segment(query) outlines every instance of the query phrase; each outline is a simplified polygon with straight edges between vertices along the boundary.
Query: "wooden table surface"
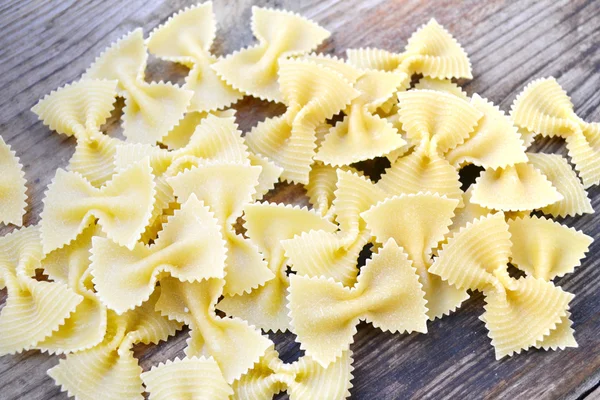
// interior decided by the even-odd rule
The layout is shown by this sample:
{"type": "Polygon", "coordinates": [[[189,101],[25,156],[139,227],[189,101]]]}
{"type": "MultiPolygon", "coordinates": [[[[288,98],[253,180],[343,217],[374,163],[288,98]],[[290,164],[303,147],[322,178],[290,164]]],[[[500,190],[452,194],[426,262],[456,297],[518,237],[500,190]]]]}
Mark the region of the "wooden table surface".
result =
{"type": "MultiPolygon", "coordinates": [[[[249,27],[250,7],[254,4],[293,10],[315,20],[334,33],[320,50],[342,56],[346,48],[374,46],[400,52],[412,32],[433,16],[452,33],[469,53],[473,66],[474,81],[464,83],[468,93],[478,93],[507,110],[516,94],[533,78],[554,75],[572,97],[578,115],[591,122],[600,120],[600,1],[513,1],[289,0],[258,1],[246,0],[216,0],[214,6],[219,22],[219,35],[214,47],[216,54],[225,54],[254,42],[249,27]]],[[[576,295],[571,308],[579,348],[555,352],[531,351],[497,362],[483,323],[477,318],[483,313],[483,297],[477,293],[456,314],[430,324],[428,334],[392,335],[361,324],[352,347],[355,355],[352,395],[354,399],[441,398],[571,399],[600,398],[600,266],[597,258],[600,253],[599,214],[564,221],[596,238],[588,257],[575,273],[557,281],[560,286],[576,295]]],[[[74,150],[74,141],[47,130],[29,110],[40,97],[77,78],[104,48],[128,31],[141,26],[148,32],[191,1],[123,0],[4,0],[0,5],[0,134],[20,156],[28,182],[28,207],[25,224],[38,223],[43,194],[57,167],[64,167],[74,150]]],[[[67,399],[45,372],[57,363],[57,358],[32,351],[0,358],[0,399],[67,399]]],[[[149,347],[135,347],[143,369],[175,356],[182,356],[187,332],[183,332],[169,342],[149,347]]],[[[246,99],[237,105],[240,128],[246,131],[264,117],[283,112],[283,106],[246,99]]],[[[299,186],[279,185],[270,200],[307,204],[304,190],[299,186]]],[[[180,82],[186,70],[155,61],[149,65],[148,78],[165,76],[180,82]]],[[[273,335],[285,361],[294,361],[300,352],[292,334],[273,335]]],[[[564,152],[563,142],[538,140],[535,149],[564,152]]],[[[589,191],[594,208],[600,211],[600,191],[596,186],[589,191]]],[[[13,227],[1,227],[0,234],[8,233],[13,227]]],[[[0,291],[0,305],[7,293],[0,291]]],[[[110,130],[119,131],[114,122],[110,130]]]]}

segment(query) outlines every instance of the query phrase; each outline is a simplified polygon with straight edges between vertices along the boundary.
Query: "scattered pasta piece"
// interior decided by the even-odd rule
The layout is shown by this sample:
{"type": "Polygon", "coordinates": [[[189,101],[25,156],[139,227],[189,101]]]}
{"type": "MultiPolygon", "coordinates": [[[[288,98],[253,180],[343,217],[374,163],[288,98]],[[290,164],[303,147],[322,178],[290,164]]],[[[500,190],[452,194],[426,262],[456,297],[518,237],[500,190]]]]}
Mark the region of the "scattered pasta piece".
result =
{"type": "Polygon", "coordinates": [[[350,63],[360,68],[366,68],[405,73],[409,75],[418,74],[437,79],[464,78],[472,79],[471,65],[467,55],[458,42],[440,25],[432,18],[428,23],[419,28],[409,39],[404,53],[392,53],[384,50],[369,48],[347,50],[347,55],[350,63]]]}
{"type": "Polygon", "coordinates": [[[193,282],[211,278],[223,278],[226,249],[218,222],[206,206],[192,194],[167,222],[152,246],[147,246],[137,241],[131,250],[117,244],[110,239],[95,237],[92,242],[90,269],[98,296],[107,307],[119,314],[138,307],[151,296],[160,276],[167,274],[182,281],[193,282]]]}
{"type": "Polygon", "coordinates": [[[78,173],[65,171],[60,168],[46,191],[43,210],[41,214],[41,236],[44,253],[46,254],[71,242],[88,226],[97,218],[102,229],[110,239],[121,245],[132,249],[144,230],[150,219],[154,201],[155,182],[147,159],[115,175],[106,185],[99,189],[94,187],[78,173]]]}
{"type": "Polygon", "coordinates": [[[564,198],[546,177],[530,163],[520,163],[504,168],[484,170],[473,185],[472,202],[490,209],[506,211],[524,211],[542,208],[560,201],[564,198]]]}
{"type": "Polygon", "coordinates": [[[268,119],[260,123],[247,134],[246,141],[251,150],[270,159],[283,169],[282,178],[290,182],[307,184],[316,146],[316,130],[318,126],[346,107],[359,94],[345,78],[333,70],[308,60],[287,60],[279,62],[279,79],[280,89],[288,107],[286,113],[278,117],[268,119]]]}
{"type": "Polygon", "coordinates": [[[212,115],[222,118],[226,118],[235,117],[236,112],[235,109],[228,109],[224,110],[210,112],[187,112],[183,118],[179,122],[168,134],[161,139],[161,143],[166,146],[170,150],[175,150],[186,146],[189,142],[197,127],[203,119],[211,115],[212,115]]]}
{"type": "Polygon", "coordinates": [[[432,251],[448,232],[457,202],[456,200],[427,193],[412,194],[396,196],[381,202],[362,214],[368,227],[379,243],[385,243],[390,239],[394,239],[417,272],[419,280],[427,302],[427,315],[430,320],[443,317],[458,308],[468,296],[465,290],[458,289],[448,284],[429,272],[432,262],[431,257],[432,251]]]}
{"type": "Polygon", "coordinates": [[[574,296],[550,283],[532,276],[516,279],[509,276],[507,266],[511,253],[511,244],[509,228],[502,212],[476,220],[474,223],[468,225],[450,238],[429,270],[457,288],[483,291],[486,297],[485,313],[482,318],[486,324],[497,359],[517,353],[534,346],[542,346],[545,339],[567,315],[569,303],[574,296]],[[528,329],[521,329],[525,323],[528,329]]]}
{"type": "Polygon", "coordinates": [[[542,212],[558,217],[573,216],[594,212],[589,198],[581,182],[565,158],[559,155],[539,153],[526,153],[530,163],[545,176],[557,190],[563,199],[547,206],[541,208],[542,212]]]}
{"type": "Polygon", "coordinates": [[[253,6],[251,25],[254,36],[259,40],[259,44],[238,51],[214,63],[212,67],[228,84],[246,94],[269,101],[284,102],[289,106],[284,91],[280,89],[277,76],[282,61],[291,56],[309,52],[313,50],[322,42],[329,37],[330,33],[315,23],[292,12],[263,8],[253,6]]]}
{"type": "Polygon", "coordinates": [[[35,270],[40,267],[40,261],[42,254],[39,229],[35,227],[24,227],[0,238],[0,290],[6,288],[7,292],[6,304],[0,311],[0,355],[10,354],[33,348],[57,330],[75,310],[78,304],[82,301],[82,297],[71,290],[64,283],[52,282],[42,282],[34,279],[35,270]]]}
{"type": "Polygon", "coordinates": [[[227,314],[245,319],[254,325],[266,331],[285,331],[289,329],[289,318],[286,303],[287,290],[289,286],[289,279],[286,273],[287,262],[282,241],[312,230],[335,231],[336,226],[326,219],[319,216],[316,212],[303,208],[267,203],[256,203],[245,206],[244,226],[247,230],[246,234],[258,247],[267,262],[268,267],[275,277],[267,281],[264,285],[253,290],[249,293],[235,296],[225,296],[219,303],[217,308],[227,314]]]}
{"type": "Polygon", "coordinates": [[[116,149],[120,141],[103,134],[100,129],[110,115],[117,95],[117,82],[105,80],[83,80],[60,88],[41,99],[32,109],[42,122],[50,128],[58,133],[76,137],[77,141],[75,152],[69,163],[68,170],[79,173],[95,187],[100,187],[110,180],[115,171],[114,160],[116,149]]]}
{"type": "Polygon", "coordinates": [[[515,100],[511,108],[511,115],[516,125],[532,133],[543,135],[549,137],[559,136],[566,139],[569,155],[579,172],[585,188],[600,183],[600,123],[587,123],[577,116],[574,111],[574,107],[569,97],[554,78],[537,79],[528,84],[515,100]]]}
{"type": "Polygon", "coordinates": [[[333,280],[324,277],[314,278],[295,275],[290,276],[289,302],[292,330],[296,335],[304,352],[323,367],[327,368],[347,351],[352,342],[359,320],[364,320],[385,331],[398,332],[419,332],[426,333],[427,310],[423,291],[416,270],[398,245],[391,238],[384,245],[362,269],[354,288],[348,288],[333,280]]]}
{"type": "Polygon", "coordinates": [[[239,100],[243,95],[225,83],[211,67],[218,59],[210,53],[210,48],[216,35],[216,22],[212,7],[212,2],[207,2],[198,5],[186,8],[172,15],[165,23],[154,30],[149,36],[146,42],[149,52],[165,60],[180,63],[190,68],[184,88],[194,92],[187,112],[196,112],[211,111],[227,107],[239,100]]]}
{"type": "Polygon", "coordinates": [[[170,318],[183,322],[190,327],[190,337],[187,342],[186,356],[191,357],[203,355],[209,355],[215,359],[227,383],[231,383],[247,372],[259,359],[270,345],[270,341],[257,330],[242,319],[236,318],[222,318],[216,315],[214,307],[222,293],[224,283],[223,279],[213,278],[197,282],[184,282],[171,277],[161,279],[161,295],[156,305],[156,309],[170,318]]]}
{"type": "Polygon", "coordinates": [[[1,189],[0,196],[0,222],[21,226],[23,222],[23,217],[25,213],[26,201],[27,197],[26,192],[26,180],[24,176],[23,167],[15,153],[2,137],[0,137],[0,185],[1,189]]]}
{"type": "Polygon", "coordinates": [[[129,142],[154,144],[162,139],[182,118],[192,97],[193,92],[168,83],[145,83],[144,78],[148,54],[144,42],[142,30],[138,28],[118,40],[102,53],[86,71],[82,79],[105,79],[118,81],[117,87],[119,95],[125,97],[125,106],[123,110],[123,133],[129,142]]]}
{"type": "Polygon", "coordinates": [[[233,384],[234,393],[232,399],[239,400],[272,399],[274,395],[285,390],[291,400],[317,400],[321,399],[342,400],[350,396],[349,390],[352,386],[352,350],[345,351],[333,364],[325,368],[306,355],[291,364],[286,364],[281,361],[278,353],[272,344],[261,359],[252,369],[233,384]]]}
{"type": "Polygon", "coordinates": [[[167,339],[183,326],[177,322],[168,320],[155,311],[156,300],[160,295],[159,287],[148,301],[141,306],[120,316],[109,311],[107,329],[106,334],[102,342],[92,348],[67,355],[65,359],[61,359],[57,365],[48,371],[48,375],[70,395],[82,400],[97,400],[97,394],[101,393],[103,399],[117,400],[124,399],[141,399],[143,390],[141,375],[142,370],[134,356],[132,346],[137,343],[154,344],[167,339]]]}
{"type": "Polygon", "coordinates": [[[431,90],[445,92],[452,94],[461,98],[469,102],[468,94],[459,86],[455,83],[448,79],[440,79],[424,76],[415,84],[414,88],[424,90],[431,90]]]}
{"type": "Polygon", "coordinates": [[[55,282],[65,284],[77,294],[82,296],[82,300],[75,309],[59,328],[43,341],[37,343],[36,347],[44,351],[57,354],[74,352],[89,349],[102,341],[107,330],[107,309],[100,301],[94,289],[89,268],[90,264],[90,253],[93,237],[103,235],[98,226],[94,224],[86,228],[79,236],[77,240],[62,248],[53,251],[44,257],[41,266],[46,274],[55,282]]]}
{"type": "Polygon", "coordinates": [[[251,203],[262,167],[231,163],[210,163],[189,169],[168,180],[179,202],[183,202],[191,196],[197,196],[215,215],[217,219],[226,244],[225,281],[224,294],[230,296],[247,293],[275,277],[264,260],[257,247],[250,240],[235,232],[234,225],[242,214],[245,206],[251,203]]]}
{"type": "Polygon", "coordinates": [[[234,393],[232,388],[226,382],[217,364],[213,358],[197,357],[187,358],[181,359],[169,360],[154,367],[149,371],[141,374],[142,379],[151,400],[185,399],[228,400],[234,393]]]}

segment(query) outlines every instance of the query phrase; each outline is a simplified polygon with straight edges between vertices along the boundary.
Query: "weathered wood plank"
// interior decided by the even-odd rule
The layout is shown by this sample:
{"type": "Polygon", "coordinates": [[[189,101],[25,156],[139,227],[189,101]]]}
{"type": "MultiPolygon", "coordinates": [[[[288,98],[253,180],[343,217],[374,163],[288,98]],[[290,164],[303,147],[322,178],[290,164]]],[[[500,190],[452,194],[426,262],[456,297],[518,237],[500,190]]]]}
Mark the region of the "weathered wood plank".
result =
{"type": "MultiPolygon", "coordinates": [[[[427,1],[337,0],[282,1],[217,0],[214,7],[220,22],[216,53],[223,54],[254,43],[249,26],[250,6],[256,4],[291,9],[317,21],[333,32],[332,38],[321,49],[341,56],[349,47],[374,46],[400,51],[411,33],[432,16],[448,28],[471,55],[475,79],[464,86],[470,93],[478,92],[507,110],[515,96],[530,79],[551,75],[556,76],[572,96],[578,115],[589,121],[600,119],[600,2],[596,1],[427,1]]],[[[557,281],[567,290],[577,294],[572,306],[574,325],[580,348],[557,352],[533,351],[496,363],[483,323],[477,318],[483,311],[483,297],[477,293],[454,315],[431,324],[428,335],[393,335],[377,331],[362,323],[353,346],[355,361],[353,397],[359,399],[383,398],[578,398],[598,396],[597,386],[600,381],[600,294],[599,240],[590,249],[590,256],[575,273],[557,281]]],[[[65,83],[76,79],[106,46],[134,27],[141,26],[148,32],[191,1],[128,0],[84,1],[26,0],[0,3],[0,133],[21,157],[29,183],[29,203],[26,224],[37,223],[44,191],[56,168],[65,165],[73,151],[74,140],[51,133],[28,110],[40,97],[65,83]]],[[[44,372],[56,363],[56,358],[34,352],[0,358],[0,399],[54,399],[67,398],[44,372]]],[[[162,345],[135,348],[144,368],[182,353],[186,336],[185,331],[162,345]]],[[[284,107],[245,99],[238,105],[240,125],[245,132],[265,116],[281,113],[284,107]]],[[[305,203],[303,188],[280,184],[269,200],[305,203]]],[[[298,356],[299,349],[291,334],[274,336],[283,357],[289,362],[298,356]]],[[[593,215],[575,219],[566,219],[567,223],[599,239],[598,217],[593,215]]],[[[152,63],[148,72],[149,78],[166,75],[176,81],[184,71],[164,63],[152,63]]],[[[542,141],[537,147],[543,151],[562,151],[562,144],[556,141],[542,141]]],[[[590,190],[594,208],[600,207],[600,188],[590,190]]],[[[4,302],[5,292],[0,292],[0,303],[4,302]]],[[[0,229],[3,235],[11,227],[0,229]]]]}

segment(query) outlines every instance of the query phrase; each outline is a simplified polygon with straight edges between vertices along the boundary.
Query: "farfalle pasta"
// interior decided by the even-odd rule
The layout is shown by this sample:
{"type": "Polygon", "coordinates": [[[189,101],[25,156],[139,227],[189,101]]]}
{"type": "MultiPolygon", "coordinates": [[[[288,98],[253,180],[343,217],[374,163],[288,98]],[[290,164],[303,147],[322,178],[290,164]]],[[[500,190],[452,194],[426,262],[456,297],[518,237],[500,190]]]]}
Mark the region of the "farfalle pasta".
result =
{"type": "Polygon", "coordinates": [[[530,276],[518,279],[512,278],[508,273],[507,267],[511,253],[511,234],[502,212],[489,216],[483,217],[468,225],[450,238],[429,270],[457,288],[483,291],[486,297],[485,312],[482,317],[489,332],[497,359],[518,353],[531,347],[543,347],[545,339],[554,340],[553,335],[563,330],[555,331],[563,319],[568,317],[568,308],[573,295],[546,281],[530,276]],[[523,324],[527,325],[528,329],[522,329],[523,324]]]}
{"type": "Polygon", "coordinates": [[[245,94],[266,100],[285,103],[289,106],[289,100],[279,86],[277,75],[282,61],[291,56],[310,52],[331,35],[329,32],[312,21],[291,12],[253,6],[251,25],[254,36],[259,40],[259,44],[238,51],[214,63],[212,67],[228,84],[245,94]]]}
{"type": "Polygon", "coordinates": [[[32,110],[45,125],[59,133],[69,136],[75,136],[77,143],[74,155],[70,158],[68,169],[81,174],[85,178],[95,187],[99,187],[109,181],[115,171],[114,160],[119,140],[103,134],[100,129],[110,115],[113,109],[117,94],[117,81],[111,80],[83,80],[72,84],[68,84],[52,92],[39,101],[32,110]]]}
{"type": "Polygon", "coordinates": [[[2,137],[0,137],[0,184],[1,188],[0,195],[0,222],[7,224],[21,225],[25,211],[27,195],[26,194],[26,182],[22,166],[19,159],[2,137]]]}
{"type": "Polygon", "coordinates": [[[35,270],[40,267],[40,260],[43,254],[38,227],[24,227],[0,238],[0,289],[6,288],[7,294],[6,303],[0,311],[0,356],[30,349],[47,338],[64,323],[82,300],[81,296],[69,289],[64,283],[56,282],[45,282],[34,279],[35,270]]]}
{"type": "Polygon", "coordinates": [[[44,209],[41,214],[40,230],[44,253],[48,253],[69,243],[97,218],[100,226],[108,238],[123,246],[133,248],[144,230],[150,219],[154,202],[155,184],[149,163],[146,159],[117,174],[105,185],[99,189],[94,187],[80,174],[59,169],[55,177],[46,192],[44,200],[44,209]]]}
{"type": "Polygon", "coordinates": [[[415,269],[397,244],[391,238],[384,245],[362,269],[355,286],[349,289],[338,282],[324,277],[312,278],[296,275],[290,276],[289,305],[292,329],[306,354],[323,367],[327,368],[346,352],[352,342],[359,320],[364,320],[383,330],[394,332],[419,332],[426,333],[427,309],[423,291],[415,269]]]}
{"type": "Polygon", "coordinates": [[[227,253],[218,222],[209,209],[193,194],[168,220],[152,246],[147,246],[139,242],[131,249],[119,245],[109,239],[98,237],[93,238],[91,252],[91,262],[90,269],[98,296],[107,307],[120,314],[139,306],[150,297],[160,276],[167,274],[182,281],[193,282],[211,278],[223,278],[225,274],[223,267],[227,253]]]}
{"type": "Polygon", "coordinates": [[[345,78],[334,70],[309,60],[286,60],[279,62],[279,85],[287,107],[287,112],[278,117],[268,119],[260,123],[246,135],[246,143],[253,152],[265,156],[283,169],[281,179],[297,183],[307,184],[316,148],[316,128],[350,104],[359,94],[345,78]]]}
{"type": "Polygon", "coordinates": [[[234,392],[232,398],[238,400],[271,399],[278,393],[285,390],[291,400],[316,400],[321,399],[342,400],[350,396],[349,390],[352,386],[352,350],[345,351],[333,364],[325,368],[307,356],[302,357],[298,360],[290,364],[282,362],[277,351],[272,344],[258,363],[246,374],[232,384],[234,392]]]}
{"type": "Polygon", "coordinates": [[[264,330],[279,331],[285,331],[290,328],[286,297],[289,284],[289,279],[286,273],[287,261],[282,241],[304,232],[319,230],[330,232],[337,230],[335,225],[315,212],[308,209],[269,203],[256,203],[247,205],[244,210],[246,234],[262,253],[274,277],[249,293],[233,296],[225,296],[219,303],[217,308],[229,315],[246,319],[252,324],[264,330]]]}
{"type": "Polygon", "coordinates": [[[410,37],[403,53],[394,53],[383,50],[372,48],[351,49],[346,51],[350,63],[358,67],[403,73],[409,76],[419,73],[429,77],[441,79],[460,78],[472,79],[471,65],[466,53],[454,38],[440,25],[432,18],[428,23],[422,26],[410,37]]]}
{"type": "Polygon", "coordinates": [[[172,277],[161,280],[161,295],[156,305],[156,309],[171,319],[183,322],[190,327],[190,335],[185,352],[188,357],[197,357],[201,355],[209,355],[215,359],[227,383],[231,383],[247,372],[261,357],[269,346],[271,342],[246,321],[239,318],[220,318],[215,311],[215,305],[223,292],[224,280],[220,278],[211,278],[198,282],[184,282],[172,277]]]}
{"type": "Polygon", "coordinates": [[[98,79],[117,80],[118,84],[117,89],[119,95],[125,97],[125,106],[123,110],[123,133],[127,140],[132,142],[153,144],[162,139],[182,118],[190,102],[193,92],[168,83],[146,83],[144,79],[148,54],[144,41],[142,30],[138,28],[118,40],[102,53],[86,71],[82,79],[98,79]]]}
{"type": "Polygon", "coordinates": [[[227,107],[239,100],[243,95],[231,87],[222,80],[211,67],[217,61],[217,57],[211,54],[210,49],[216,35],[216,22],[212,7],[212,2],[207,2],[181,10],[170,17],[167,22],[153,30],[146,41],[149,52],[164,60],[176,62],[184,65],[190,69],[184,88],[193,92],[187,112],[200,112],[211,111],[227,107]]]}
{"type": "Polygon", "coordinates": [[[599,155],[600,135],[600,123],[587,123],[575,114],[573,105],[567,94],[554,78],[537,79],[528,84],[515,100],[511,108],[511,115],[516,125],[531,133],[552,137],[557,136],[565,139],[569,155],[579,172],[585,188],[598,184],[600,180],[600,159],[599,155]]]}
{"type": "Polygon", "coordinates": [[[211,357],[188,357],[181,359],[169,360],[154,367],[150,370],[141,374],[146,390],[150,394],[149,399],[156,400],[185,399],[228,400],[233,393],[233,389],[226,382],[215,360],[211,357]]]}
{"type": "Polygon", "coordinates": [[[430,320],[443,317],[458,308],[468,296],[465,290],[458,289],[444,282],[429,271],[432,263],[432,251],[448,232],[458,201],[430,193],[419,193],[391,197],[372,207],[362,214],[368,227],[379,243],[385,243],[392,238],[399,246],[404,258],[408,258],[417,272],[419,281],[425,294],[427,314],[430,320]]]}
{"type": "Polygon", "coordinates": [[[142,370],[134,356],[132,346],[138,343],[157,343],[162,340],[166,340],[181,328],[181,324],[175,321],[170,321],[159,314],[155,309],[155,305],[160,293],[159,288],[142,306],[121,315],[109,311],[106,333],[102,342],[89,349],[70,354],[48,371],[48,375],[70,395],[82,400],[97,399],[100,392],[103,399],[117,400],[126,399],[141,399],[143,390],[141,375],[142,370]]]}

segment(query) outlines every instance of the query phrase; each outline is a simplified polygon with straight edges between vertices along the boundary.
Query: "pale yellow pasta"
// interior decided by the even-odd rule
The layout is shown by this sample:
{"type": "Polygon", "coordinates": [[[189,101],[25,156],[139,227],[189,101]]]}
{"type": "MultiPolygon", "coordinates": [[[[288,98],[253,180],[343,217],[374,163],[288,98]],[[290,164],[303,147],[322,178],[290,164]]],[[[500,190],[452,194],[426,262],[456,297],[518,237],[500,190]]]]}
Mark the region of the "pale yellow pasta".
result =
{"type": "Polygon", "coordinates": [[[326,120],[345,108],[359,94],[344,77],[331,69],[308,60],[287,60],[279,62],[279,82],[281,91],[288,107],[286,113],[278,117],[268,119],[260,123],[246,135],[246,143],[253,152],[265,156],[283,169],[282,179],[297,183],[308,183],[310,170],[316,147],[316,130],[326,120]]]}
{"type": "Polygon", "coordinates": [[[385,155],[399,148],[403,147],[406,143],[392,124],[374,113],[380,106],[393,97],[396,92],[410,82],[407,75],[375,70],[369,70],[357,79],[354,88],[360,92],[359,96],[354,99],[346,110],[344,119],[336,124],[326,135],[314,159],[335,166],[347,165],[385,155]]]}
{"type": "Polygon", "coordinates": [[[511,108],[511,115],[516,125],[532,134],[538,134],[550,137],[558,136],[566,139],[569,155],[579,173],[585,188],[600,183],[600,123],[587,123],[574,113],[574,107],[569,97],[554,78],[545,78],[530,82],[515,100],[511,108]]]}
{"type": "Polygon", "coordinates": [[[305,356],[290,364],[286,364],[281,361],[272,343],[265,355],[261,359],[249,372],[233,383],[233,400],[239,400],[272,399],[274,395],[285,390],[291,400],[317,400],[321,399],[342,400],[350,396],[349,390],[352,386],[352,350],[346,351],[332,364],[325,369],[309,357],[305,356]]]}
{"type": "Polygon", "coordinates": [[[44,257],[41,266],[52,281],[65,284],[77,294],[82,296],[82,300],[61,326],[48,337],[37,344],[36,348],[53,353],[67,353],[84,350],[93,347],[102,341],[106,332],[107,324],[107,309],[100,301],[94,290],[89,269],[90,261],[90,252],[93,237],[102,235],[101,231],[97,225],[93,224],[86,228],[74,242],[62,248],[53,251],[44,257]]]}
{"type": "Polygon", "coordinates": [[[424,76],[414,85],[414,89],[420,90],[431,90],[450,93],[463,99],[467,101],[469,100],[467,93],[459,86],[455,83],[448,79],[441,79],[424,76]]]}
{"type": "Polygon", "coordinates": [[[589,198],[581,182],[565,158],[559,155],[539,153],[526,153],[530,163],[546,177],[563,197],[563,199],[542,208],[541,211],[556,217],[574,216],[594,212],[589,198]]]}
{"type": "Polygon", "coordinates": [[[65,359],[61,359],[57,365],[48,371],[48,375],[68,394],[82,400],[96,400],[100,393],[102,399],[111,400],[134,399],[143,399],[143,389],[141,376],[142,370],[134,356],[132,346],[138,343],[155,344],[162,340],[166,340],[182,327],[180,323],[168,320],[155,311],[155,305],[161,289],[157,288],[156,292],[143,305],[120,316],[111,311],[108,312],[108,321],[106,334],[102,342],[92,348],[67,355],[65,359]]]}
{"type": "Polygon", "coordinates": [[[289,329],[289,319],[286,299],[289,282],[286,272],[287,262],[281,241],[292,238],[296,235],[313,230],[335,231],[337,227],[332,223],[315,212],[304,208],[268,203],[255,203],[246,205],[244,214],[246,234],[259,249],[262,253],[274,278],[266,281],[264,285],[253,290],[249,293],[235,296],[225,296],[216,307],[227,314],[245,319],[254,325],[266,331],[285,331],[289,329]]]}
{"type": "Polygon", "coordinates": [[[183,202],[192,196],[196,196],[214,213],[224,239],[227,257],[225,261],[225,281],[224,294],[230,296],[246,293],[262,285],[275,276],[269,269],[257,247],[252,241],[235,232],[234,225],[242,215],[244,207],[251,202],[256,189],[261,171],[260,167],[234,163],[206,163],[190,169],[168,179],[168,182],[174,190],[179,202],[183,202]]]}
{"type": "Polygon", "coordinates": [[[350,348],[359,320],[363,319],[384,331],[397,332],[426,332],[427,310],[423,291],[416,271],[400,247],[391,238],[384,245],[362,269],[354,288],[346,288],[340,283],[324,277],[312,278],[296,275],[290,276],[289,302],[292,330],[296,335],[305,354],[322,366],[326,368],[350,348]]]}
{"type": "Polygon", "coordinates": [[[142,30],[138,28],[119,39],[103,52],[86,71],[81,79],[105,79],[118,81],[117,87],[119,95],[125,97],[125,106],[123,110],[123,133],[129,142],[154,144],[162,139],[182,118],[194,93],[169,83],[146,83],[144,79],[148,54],[144,42],[142,30]]]}
{"type": "Polygon", "coordinates": [[[271,101],[280,102],[286,102],[286,98],[278,83],[278,75],[280,62],[291,56],[306,53],[313,50],[331,34],[312,21],[288,11],[263,8],[253,6],[252,11],[252,18],[251,25],[254,36],[259,40],[259,44],[238,51],[212,64],[212,68],[230,85],[245,94],[271,101]]]}
{"type": "Polygon", "coordinates": [[[311,53],[295,57],[294,59],[310,61],[333,70],[344,77],[347,81],[352,83],[357,81],[365,72],[353,66],[344,60],[332,55],[318,53],[311,53]]]}
{"type": "Polygon", "coordinates": [[[332,206],[332,202],[335,197],[334,193],[336,188],[337,180],[337,168],[317,162],[312,165],[309,175],[309,180],[305,187],[309,201],[315,210],[323,217],[332,218],[333,211],[332,206]]]}
{"type": "Polygon", "coordinates": [[[139,306],[150,297],[160,276],[168,275],[183,281],[192,282],[212,278],[223,278],[225,274],[223,268],[227,252],[218,221],[204,204],[195,195],[191,195],[166,223],[151,247],[137,242],[131,250],[115,243],[111,240],[95,236],[92,242],[90,269],[98,296],[107,307],[120,314],[139,306]]]}
{"type": "Polygon", "coordinates": [[[117,174],[105,185],[99,189],[94,187],[78,173],[65,171],[60,168],[46,191],[43,210],[41,214],[41,236],[44,253],[46,254],[71,242],[88,226],[97,218],[102,229],[110,239],[123,246],[133,248],[150,220],[154,202],[155,186],[154,180],[148,160],[146,159],[117,174]]]}
{"type": "Polygon", "coordinates": [[[467,163],[476,165],[486,168],[502,168],[519,163],[527,162],[524,145],[518,132],[511,119],[502,111],[490,102],[475,93],[469,102],[483,114],[475,129],[465,141],[447,152],[444,156],[454,166],[459,167],[467,163]]]}
{"type": "Polygon", "coordinates": [[[358,67],[406,73],[410,75],[419,73],[432,78],[442,79],[459,78],[472,78],[471,65],[467,55],[458,42],[440,25],[432,18],[428,23],[422,26],[410,37],[403,53],[394,53],[379,49],[369,48],[347,50],[347,55],[350,63],[358,67]]]}
{"type": "Polygon", "coordinates": [[[468,296],[465,290],[461,290],[449,285],[428,271],[432,262],[431,257],[432,251],[449,231],[448,227],[451,223],[455,208],[458,204],[456,200],[428,193],[404,195],[392,197],[374,206],[362,214],[371,232],[375,237],[378,243],[384,243],[390,239],[394,240],[402,249],[416,270],[427,301],[427,315],[430,320],[441,318],[458,308],[468,296]]]}
{"type": "Polygon", "coordinates": [[[169,131],[168,134],[161,139],[161,143],[171,150],[175,150],[186,146],[189,142],[196,128],[204,118],[210,115],[214,115],[218,117],[225,118],[235,117],[236,111],[235,109],[227,109],[225,110],[221,110],[210,112],[187,112],[185,115],[174,128],[169,131]]]}
{"type": "Polygon", "coordinates": [[[22,225],[25,212],[26,202],[27,197],[26,192],[26,181],[21,163],[15,152],[11,150],[11,148],[0,136],[0,222],[7,224],[22,225]]]}
{"type": "Polygon", "coordinates": [[[228,400],[234,393],[232,388],[225,380],[215,360],[211,357],[187,357],[183,359],[168,360],[154,367],[149,371],[142,373],[141,377],[151,400],[191,399],[198,400],[228,400]]]}
{"type": "Polygon", "coordinates": [[[210,1],[183,9],[174,14],[162,25],[151,32],[146,42],[149,52],[164,60],[180,63],[190,68],[184,88],[194,92],[188,107],[189,112],[211,111],[227,107],[244,96],[224,82],[211,67],[218,59],[210,53],[210,49],[216,35],[216,22],[210,1]]]}
{"type": "Polygon", "coordinates": [[[82,300],[82,297],[71,290],[64,283],[56,282],[41,282],[33,278],[36,269],[40,268],[40,260],[43,254],[40,242],[40,235],[38,227],[24,227],[0,238],[0,290],[6,289],[7,294],[6,303],[0,311],[0,355],[12,354],[33,348],[59,328],[82,300]]]}
{"type": "Polygon", "coordinates": [[[248,157],[251,165],[261,167],[261,172],[258,178],[258,183],[255,188],[255,192],[252,196],[253,200],[260,200],[271,190],[275,188],[275,184],[279,181],[279,178],[284,170],[266,158],[257,154],[249,153],[248,157]]]}
{"type": "Polygon", "coordinates": [[[504,216],[502,212],[489,216],[483,217],[468,225],[450,238],[429,270],[457,288],[483,291],[486,297],[485,313],[482,318],[485,323],[494,347],[497,359],[520,352],[533,346],[540,347],[544,340],[561,322],[567,316],[569,303],[574,296],[550,283],[532,276],[516,279],[509,276],[507,266],[511,252],[509,226],[505,221],[504,216]]]}
{"type": "Polygon", "coordinates": [[[579,266],[594,239],[579,231],[545,218],[533,216],[507,220],[512,243],[511,254],[511,263],[531,276],[548,281],[574,271],[575,267],[579,266]]]}
{"type": "Polygon", "coordinates": [[[213,357],[217,363],[227,383],[231,383],[247,372],[261,357],[269,346],[271,342],[252,326],[240,318],[220,318],[215,312],[215,305],[222,293],[224,283],[223,279],[213,278],[197,282],[184,282],[172,277],[161,279],[161,295],[156,305],[156,309],[170,318],[183,322],[190,327],[190,335],[185,352],[188,357],[204,355],[213,357]]]}
{"type": "Polygon", "coordinates": [[[563,197],[546,177],[530,163],[519,163],[505,168],[491,169],[484,170],[474,184],[471,201],[474,203],[490,209],[505,211],[524,211],[542,208],[562,200],[563,197]]]}

